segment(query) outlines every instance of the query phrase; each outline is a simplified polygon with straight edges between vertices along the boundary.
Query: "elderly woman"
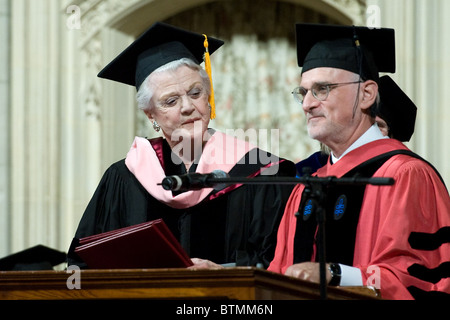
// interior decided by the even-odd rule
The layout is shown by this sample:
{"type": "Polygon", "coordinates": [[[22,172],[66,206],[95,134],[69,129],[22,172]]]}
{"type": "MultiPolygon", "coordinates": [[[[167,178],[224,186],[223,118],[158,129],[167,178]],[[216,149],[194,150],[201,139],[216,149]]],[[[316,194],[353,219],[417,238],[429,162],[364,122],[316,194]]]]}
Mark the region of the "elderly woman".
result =
{"type": "MultiPolygon", "coordinates": [[[[84,213],[77,230],[68,255],[68,263],[87,267],[74,251],[80,238],[161,218],[179,241],[190,257],[207,259],[220,264],[259,265],[267,267],[273,257],[278,226],[292,187],[280,185],[235,185],[184,191],[167,191],[159,185],[166,176],[194,173],[209,173],[218,169],[233,177],[253,177],[257,179],[259,175],[296,176],[294,163],[276,157],[248,143],[209,128],[213,104],[210,77],[200,65],[205,49],[205,36],[180,29],[161,23],[156,23],[99,73],[100,77],[136,86],[138,104],[162,137],[152,139],[136,138],[126,158],[115,163],[106,171],[84,213]]],[[[222,45],[220,40],[209,38],[209,54],[222,45]]]]}

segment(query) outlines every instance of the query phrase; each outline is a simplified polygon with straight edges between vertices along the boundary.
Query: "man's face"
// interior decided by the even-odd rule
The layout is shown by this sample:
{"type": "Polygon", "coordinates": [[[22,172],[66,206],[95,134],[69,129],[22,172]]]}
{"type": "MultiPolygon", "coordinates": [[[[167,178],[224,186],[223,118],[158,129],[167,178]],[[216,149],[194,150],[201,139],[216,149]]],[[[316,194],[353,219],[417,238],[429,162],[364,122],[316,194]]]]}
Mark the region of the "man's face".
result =
{"type": "MultiPolygon", "coordinates": [[[[331,87],[327,98],[323,101],[319,101],[313,96],[311,91],[308,91],[303,102],[303,107],[307,120],[307,127],[309,136],[314,139],[319,141],[332,148],[336,144],[344,143],[354,136],[361,121],[362,112],[357,106],[355,109],[355,103],[359,103],[359,91],[360,85],[356,83],[342,86],[331,87]]],[[[329,84],[352,82],[359,80],[359,76],[353,73],[344,70],[332,68],[316,68],[303,73],[301,83],[301,87],[309,89],[318,84],[324,85],[329,84]]]]}

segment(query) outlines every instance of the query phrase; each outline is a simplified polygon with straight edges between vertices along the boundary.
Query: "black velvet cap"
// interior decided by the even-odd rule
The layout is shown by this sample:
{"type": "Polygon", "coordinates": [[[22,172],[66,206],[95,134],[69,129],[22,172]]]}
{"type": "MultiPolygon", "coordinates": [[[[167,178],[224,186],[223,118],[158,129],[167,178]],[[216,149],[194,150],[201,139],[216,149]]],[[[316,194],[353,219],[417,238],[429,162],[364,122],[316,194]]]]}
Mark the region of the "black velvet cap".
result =
{"type": "MultiPolygon", "coordinates": [[[[203,56],[205,52],[204,42],[205,38],[203,35],[192,32],[163,23],[157,22],[148,29],[112,61],[98,74],[98,77],[115,81],[134,86],[138,89],[148,75],[158,68],[170,62],[184,58],[189,58],[199,64],[203,61],[203,56]]],[[[208,51],[211,54],[225,43],[221,40],[208,37],[208,51]]]]}
{"type": "Polygon", "coordinates": [[[388,76],[384,76],[380,78],[379,85],[379,89],[381,101],[379,112],[379,116],[385,121],[389,127],[389,134],[393,138],[403,142],[409,141],[413,133],[414,133],[417,108],[413,102],[394,81],[393,79],[388,76]]]}
{"type": "Polygon", "coordinates": [[[0,259],[0,270],[5,271],[18,270],[52,270],[53,267],[66,261],[66,253],[47,247],[43,245],[36,245],[36,246],[29,248],[0,259]]]}
{"type": "Polygon", "coordinates": [[[298,65],[303,68],[302,73],[315,68],[322,67],[338,68],[353,72],[360,75],[365,80],[373,80],[378,81],[379,77],[379,72],[387,72],[394,73],[396,68],[395,57],[395,30],[386,28],[374,29],[363,27],[314,24],[296,24],[297,51],[298,65]]]}

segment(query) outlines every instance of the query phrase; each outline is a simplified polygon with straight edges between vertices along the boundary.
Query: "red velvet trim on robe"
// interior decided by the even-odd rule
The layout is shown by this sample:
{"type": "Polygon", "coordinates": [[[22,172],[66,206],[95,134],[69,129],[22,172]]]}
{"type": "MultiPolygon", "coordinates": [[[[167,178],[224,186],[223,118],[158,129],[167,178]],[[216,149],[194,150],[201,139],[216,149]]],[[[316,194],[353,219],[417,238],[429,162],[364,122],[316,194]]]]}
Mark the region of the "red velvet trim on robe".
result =
{"type": "MultiPolygon", "coordinates": [[[[413,297],[408,289],[412,287],[427,292],[433,291],[450,293],[450,277],[444,277],[436,283],[422,280],[409,273],[408,268],[418,265],[431,270],[450,262],[450,243],[444,243],[434,250],[423,250],[413,249],[408,240],[412,233],[434,234],[443,228],[450,227],[450,198],[447,190],[433,169],[423,161],[406,155],[396,155],[391,158],[375,173],[373,177],[392,177],[397,182],[392,186],[367,186],[357,228],[354,255],[354,267],[360,268],[364,284],[380,286],[382,297],[386,299],[412,299],[413,297]]],[[[279,228],[275,256],[268,270],[275,272],[284,273],[293,262],[296,221],[295,213],[298,209],[303,188],[301,184],[294,189],[288,202],[279,228]]],[[[378,155],[395,150],[407,150],[406,146],[393,139],[372,142],[352,151],[333,166],[329,163],[317,171],[316,176],[335,176],[340,177],[358,165],[378,155]]]]}

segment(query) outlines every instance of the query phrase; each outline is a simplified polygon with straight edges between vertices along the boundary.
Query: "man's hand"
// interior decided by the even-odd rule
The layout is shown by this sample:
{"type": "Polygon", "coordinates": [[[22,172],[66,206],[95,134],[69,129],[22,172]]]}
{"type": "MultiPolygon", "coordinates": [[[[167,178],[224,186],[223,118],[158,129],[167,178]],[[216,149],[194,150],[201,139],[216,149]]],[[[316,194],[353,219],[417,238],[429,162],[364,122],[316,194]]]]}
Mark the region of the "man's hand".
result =
{"type": "MultiPolygon", "coordinates": [[[[295,264],[291,266],[286,270],[285,275],[297,278],[303,280],[316,283],[320,283],[320,274],[319,263],[313,262],[305,262],[303,263],[295,264]]],[[[326,279],[328,284],[331,280],[331,274],[329,270],[329,266],[327,263],[326,268],[326,279]]]]}

